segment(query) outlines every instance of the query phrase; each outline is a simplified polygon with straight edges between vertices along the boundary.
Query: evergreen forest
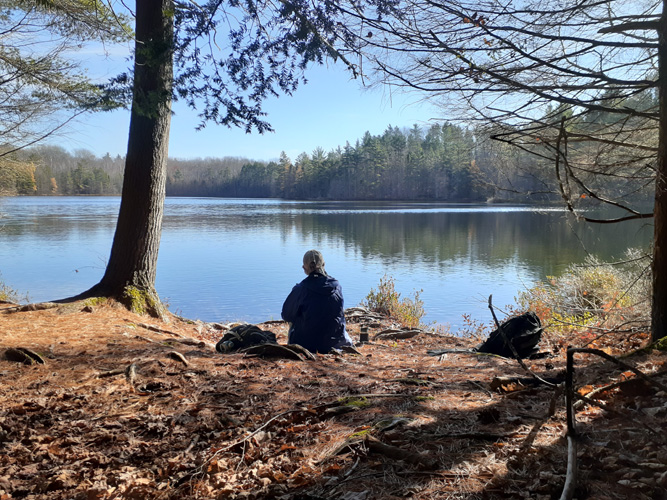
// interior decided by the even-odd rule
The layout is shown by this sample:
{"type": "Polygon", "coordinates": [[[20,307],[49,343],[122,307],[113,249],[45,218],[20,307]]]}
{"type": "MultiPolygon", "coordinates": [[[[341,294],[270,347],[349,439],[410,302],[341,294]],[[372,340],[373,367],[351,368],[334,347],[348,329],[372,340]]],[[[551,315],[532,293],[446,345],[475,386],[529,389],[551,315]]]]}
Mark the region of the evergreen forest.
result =
{"type": "MultiPolygon", "coordinates": [[[[388,127],[380,136],[366,133],[354,142],[327,152],[317,147],[311,154],[303,153],[292,159],[283,152],[278,160],[267,162],[235,157],[187,159],[169,158],[167,172],[167,196],[180,196],[299,199],[304,200],[399,200],[461,202],[515,201],[548,201],[557,199],[554,191],[548,188],[552,165],[529,153],[490,138],[490,132],[482,129],[474,130],[445,122],[424,127],[415,125],[410,128],[388,127]]],[[[0,166],[0,195],[120,195],[125,158],[108,154],[100,158],[85,149],[70,153],[61,147],[45,145],[17,151],[3,157],[0,166]]]]}

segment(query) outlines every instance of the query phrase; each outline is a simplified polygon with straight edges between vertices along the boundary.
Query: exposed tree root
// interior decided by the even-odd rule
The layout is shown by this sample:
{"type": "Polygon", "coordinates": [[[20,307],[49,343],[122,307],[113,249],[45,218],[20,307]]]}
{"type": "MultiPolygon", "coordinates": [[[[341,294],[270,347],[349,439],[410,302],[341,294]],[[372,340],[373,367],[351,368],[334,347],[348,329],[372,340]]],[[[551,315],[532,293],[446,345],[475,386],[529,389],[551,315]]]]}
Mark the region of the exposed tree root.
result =
{"type": "Polygon", "coordinates": [[[45,364],[45,360],[37,353],[29,349],[22,347],[18,347],[16,348],[10,348],[5,351],[5,358],[10,361],[20,362],[27,365],[36,364],[45,364]]]}
{"type": "Polygon", "coordinates": [[[137,314],[146,314],[159,319],[165,322],[169,322],[167,311],[165,307],[160,300],[157,292],[153,289],[149,289],[131,285],[127,285],[119,289],[99,283],[89,289],[77,295],[53,301],[56,304],[64,304],[95,299],[112,299],[124,305],[129,310],[137,314]]]}

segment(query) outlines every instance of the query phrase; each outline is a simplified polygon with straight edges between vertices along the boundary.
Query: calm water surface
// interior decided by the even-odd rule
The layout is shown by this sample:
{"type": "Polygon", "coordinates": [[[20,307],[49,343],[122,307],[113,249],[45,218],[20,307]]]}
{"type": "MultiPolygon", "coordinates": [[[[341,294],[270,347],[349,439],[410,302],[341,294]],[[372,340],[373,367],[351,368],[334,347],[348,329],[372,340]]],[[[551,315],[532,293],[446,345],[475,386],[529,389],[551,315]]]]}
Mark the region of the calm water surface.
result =
{"type": "MultiPolygon", "coordinates": [[[[485,323],[491,320],[486,301],[491,293],[497,306],[514,304],[516,294],[536,281],[561,272],[570,264],[584,261],[587,251],[605,260],[620,259],[628,247],[648,247],[653,229],[645,221],[610,225],[579,225],[561,209],[514,206],[441,205],[406,203],[303,202],[263,200],[192,198],[167,198],[156,288],[173,312],[207,321],[243,320],[253,322],[279,318],[283,300],[296,282],[302,280],[301,258],[306,249],[317,248],[323,252],[328,272],[342,283],[347,307],[359,304],[385,273],[394,277],[398,291],[411,298],[415,290],[421,290],[428,320],[461,328],[464,313],[485,323]]],[[[0,197],[0,274],[5,283],[36,302],[74,295],[97,283],[102,276],[111,245],[120,199],[115,197],[0,197]]]]}

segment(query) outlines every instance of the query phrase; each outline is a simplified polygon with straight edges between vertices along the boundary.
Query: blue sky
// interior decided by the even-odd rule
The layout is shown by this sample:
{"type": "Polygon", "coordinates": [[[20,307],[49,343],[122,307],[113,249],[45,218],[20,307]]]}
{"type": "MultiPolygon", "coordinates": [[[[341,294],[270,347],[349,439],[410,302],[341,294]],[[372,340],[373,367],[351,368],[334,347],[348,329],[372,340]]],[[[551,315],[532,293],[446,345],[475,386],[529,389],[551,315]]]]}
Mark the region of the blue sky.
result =
{"type": "MultiPolygon", "coordinates": [[[[276,132],[261,135],[209,124],[202,132],[194,130],[198,122],[195,114],[186,108],[175,107],[171,125],[169,157],[185,159],[209,157],[237,156],[257,160],[276,160],[283,150],[293,159],[302,152],[311,153],[318,146],[327,151],[345,145],[346,140],[353,143],[367,131],[374,135],[382,133],[388,126],[410,127],[414,124],[427,125],[431,119],[444,117],[443,110],[422,102],[419,95],[409,95],[392,92],[389,88],[365,89],[358,80],[351,80],[341,66],[312,67],[307,74],[308,84],[300,86],[293,96],[283,96],[266,102],[267,119],[276,132]]],[[[129,124],[129,111],[118,111],[110,113],[99,113],[82,118],[65,133],[50,141],[72,152],[77,149],[86,149],[98,156],[125,154],[129,124]]],[[[109,68],[114,63],[107,61],[109,68]]]]}

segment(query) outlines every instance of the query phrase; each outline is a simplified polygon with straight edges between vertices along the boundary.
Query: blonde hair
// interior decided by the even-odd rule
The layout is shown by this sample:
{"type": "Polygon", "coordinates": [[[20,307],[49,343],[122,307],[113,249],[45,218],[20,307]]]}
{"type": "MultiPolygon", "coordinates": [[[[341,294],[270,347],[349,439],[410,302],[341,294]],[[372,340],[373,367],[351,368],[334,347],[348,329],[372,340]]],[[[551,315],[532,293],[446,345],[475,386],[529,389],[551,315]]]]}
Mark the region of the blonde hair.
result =
{"type": "Polygon", "coordinates": [[[313,249],[308,251],[304,254],[303,261],[304,266],[309,274],[315,272],[322,274],[326,274],[324,266],[325,266],[324,259],[322,255],[319,251],[313,249]]]}

